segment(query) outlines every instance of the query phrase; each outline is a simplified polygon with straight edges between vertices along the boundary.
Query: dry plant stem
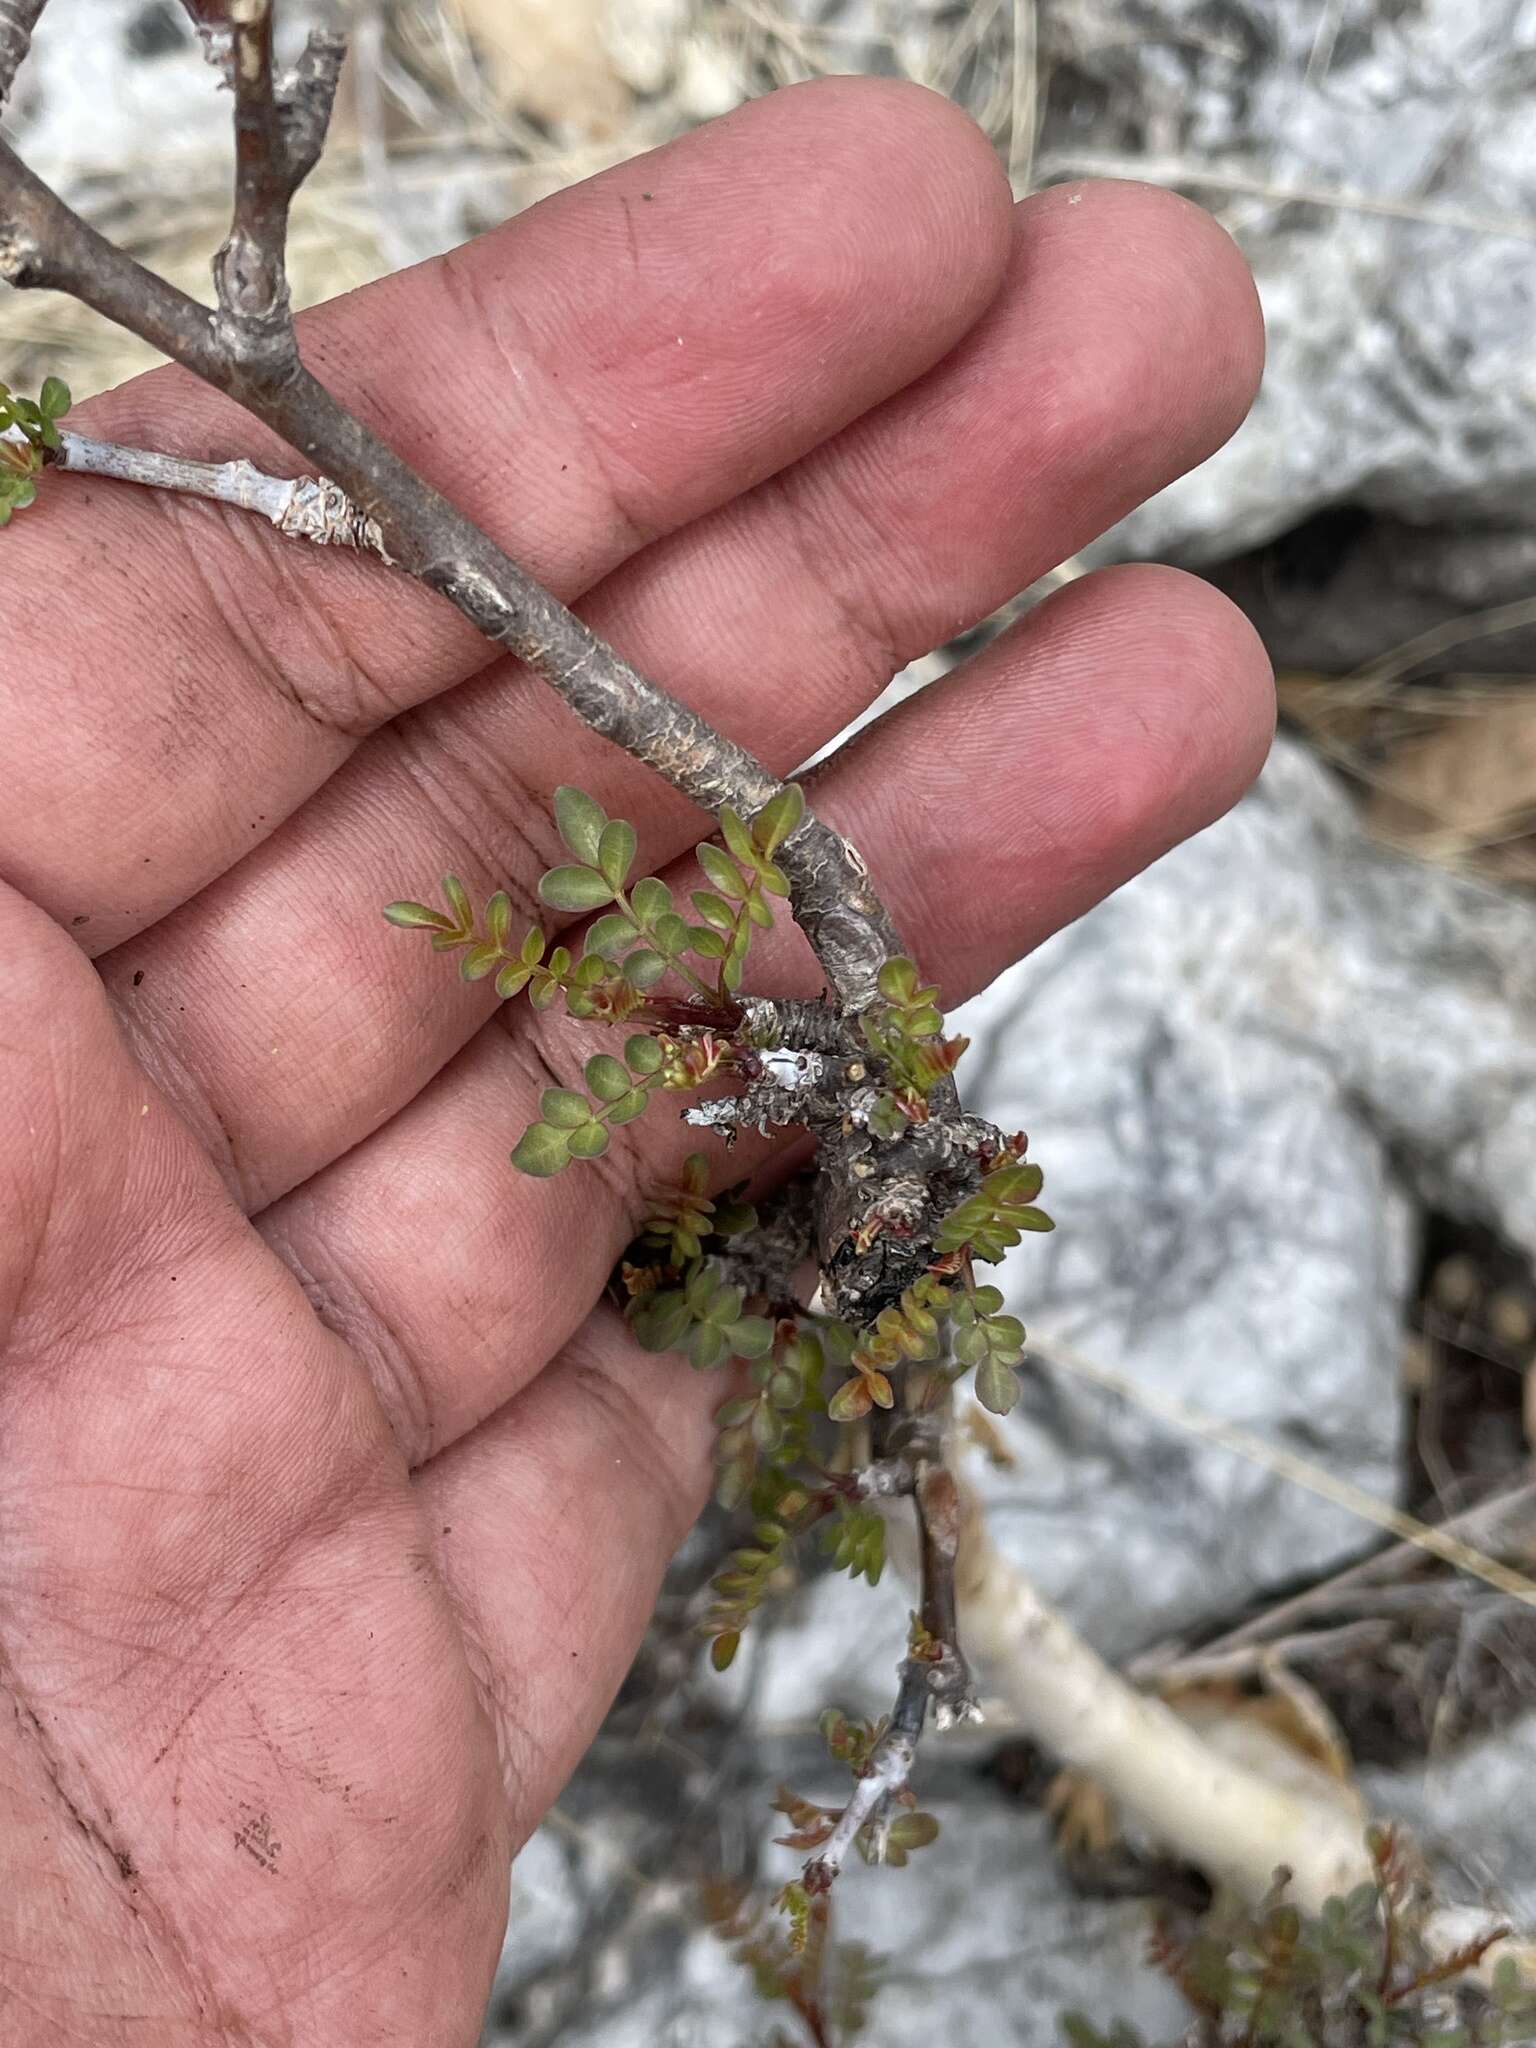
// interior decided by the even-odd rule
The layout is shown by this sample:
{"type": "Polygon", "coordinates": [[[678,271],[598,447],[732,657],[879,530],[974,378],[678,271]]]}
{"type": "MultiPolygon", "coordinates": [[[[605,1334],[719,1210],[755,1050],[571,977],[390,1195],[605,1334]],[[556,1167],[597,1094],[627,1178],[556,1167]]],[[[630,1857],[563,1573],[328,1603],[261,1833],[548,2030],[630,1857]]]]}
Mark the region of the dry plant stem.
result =
{"type": "Polygon", "coordinates": [[[33,30],[47,0],[0,0],[0,111],[4,108],[17,72],[27,53],[33,30]]]}
{"type": "Polygon", "coordinates": [[[218,464],[198,462],[61,431],[59,450],[53,451],[49,467],[68,473],[88,474],[208,499],[265,516],[280,533],[321,545],[337,545],[382,553],[382,544],[376,528],[329,479],[312,477],[282,479],[266,475],[244,458],[218,464]]]}
{"type": "Polygon", "coordinates": [[[909,1657],[903,1666],[896,1702],[887,1728],[876,1745],[848,1803],[826,1843],[806,1864],[803,1881],[812,1897],[828,1891],[834,1883],[858,1834],[870,1821],[875,1823],[877,1852],[893,1799],[904,1789],[910,1777],[926,1715],[928,1699],[927,1675],[917,1660],[909,1657]]]}
{"type": "MultiPolygon", "coordinates": [[[[253,315],[242,308],[270,296],[270,265],[245,247],[263,210],[251,203],[215,264],[221,306],[213,312],[149,272],[91,228],[0,142],[0,275],[15,286],[62,290],[110,317],[242,404],[342,489],[376,529],[385,558],[448,598],[487,638],[511,651],[553,686],[583,721],[712,813],[729,804],[748,816],[760,810],[782,785],[762,764],[636,670],[404,463],[374,432],[347,412],[301,364],[284,294],[253,315]]],[[[844,1010],[868,1007],[882,961],[901,950],[900,940],[857,855],[829,828],[808,814],[778,854],[793,887],[793,908],[844,1010]]]]}
{"type": "MultiPolygon", "coordinates": [[[[1420,1573],[1439,1553],[1428,1552],[1422,1543],[1404,1539],[1243,1624],[1204,1647],[1202,1655],[1262,1642],[1315,1616],[1333,1613],[1341,1595],[1396,1583],[1420,1573]]],[[[1526,1560],[1536,1548],[1536,1478],[1526,1476],[1434,1525],[1438,1534],[1493,1557],[1511,1550],[1526,1560]]]]}
{"type": "Polygon", "coordinates": [[[962,1721],[982,1719],[968,1668],[957,1646],[955,1573],[961,1530],[961,1502],[956,1480],[939,1453],[942,1442],[935,1417],[925,1416],[916,1428],[905,1456],[881,1460],[857,1475],[875,1495],[913,1490],[916,1508],[920,1587],[917,1639],[902,1665],[897,1697],[890,1719],[829,1839],[805,1867],[804,1882],[812,1896],[829,1890],[862,1828],[873,1822],[877,1858],[896,1798],[908,1784],[930,1703],[940,1731],[962,1721]],[[904,1465],[911,1478],[898,1486],[894,1473],[904,1465]]]}

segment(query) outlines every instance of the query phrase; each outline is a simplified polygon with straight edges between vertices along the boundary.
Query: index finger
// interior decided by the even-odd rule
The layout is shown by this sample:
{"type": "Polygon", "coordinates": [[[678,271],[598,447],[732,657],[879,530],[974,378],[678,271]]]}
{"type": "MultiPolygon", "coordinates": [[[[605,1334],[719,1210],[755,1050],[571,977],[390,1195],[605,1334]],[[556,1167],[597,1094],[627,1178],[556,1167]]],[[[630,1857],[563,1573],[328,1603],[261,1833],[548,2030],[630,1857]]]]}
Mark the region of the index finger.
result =
{"type": "MultiPolygon", "coordinates": [[[[771,475],[928,367],[968,328],[998,288],[1008,250],[1009,192],[984,137],[949,103],[918,88],[844,79],[779,93],[554,198],[463,249],[324,308],[305,321],[305,353],[318,374],[500,543],[567,600],[590,587],[638,548],[771,475]]],[[[5,587],[37,596],[14,615],[0,687],[0,757],[7,761],[8,801],[0,817],[0,873],[99,952],[165,914],[273,831],[373,728],[478,670],[494,653],[440,598],[364,560],[290,546],[248,514],[91,480],[61,478],[4,536],[5,587]]],[[[93,434],[199,456],[248,452],[260,464],[291,472],[295,459],[228,402],[169,368],[81,409],[93,434]]]]}

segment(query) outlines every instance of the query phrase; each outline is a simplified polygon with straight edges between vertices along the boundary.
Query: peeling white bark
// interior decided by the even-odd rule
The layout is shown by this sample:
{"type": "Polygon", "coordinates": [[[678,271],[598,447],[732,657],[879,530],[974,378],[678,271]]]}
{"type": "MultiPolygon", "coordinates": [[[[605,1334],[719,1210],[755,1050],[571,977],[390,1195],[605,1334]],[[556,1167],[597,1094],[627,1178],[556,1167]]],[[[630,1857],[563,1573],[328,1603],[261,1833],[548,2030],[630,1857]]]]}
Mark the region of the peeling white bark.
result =
{"type": "Polygon", "coordinates": [[[63,430],[53,467],[62,471],[90,474],[210,499],[265,516],[279,532],[317,544],[359,548],[387,559],[376,522],[365,516],[340,487],[326,478],[306,477],[283,479],[267,476],[245,458],[218,464],[198,462],[94,439],[63,430]]]}

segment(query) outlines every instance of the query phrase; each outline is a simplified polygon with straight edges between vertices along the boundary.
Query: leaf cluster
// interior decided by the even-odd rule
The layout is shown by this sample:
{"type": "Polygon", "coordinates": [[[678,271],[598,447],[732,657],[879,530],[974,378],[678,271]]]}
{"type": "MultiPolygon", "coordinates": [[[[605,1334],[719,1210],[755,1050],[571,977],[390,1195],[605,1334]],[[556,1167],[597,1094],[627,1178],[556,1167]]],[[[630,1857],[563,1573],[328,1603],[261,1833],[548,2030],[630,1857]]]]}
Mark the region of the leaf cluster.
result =
{"type": "Polygon", "coordinates": [[[728,1358],[761,1359],[774,1343],[774,1324],[764,1316],[744,1313],[745,1289],[729,1279],[718,1260],[699,1258],[691,1261],[677,1285],[653,1288],[633,1297],[628,1314],[633,1334],[642,1348],[654,1352],[680,1350],[698,1370],[710,1370],[724,1364],[728,1358]]]}
{"type": "Polygon", "coordinates": [[[756,1226],[756,1210],[741,1198],[740,1186],[715,1200],[706,1194],[710,1176],[708,1157],[699,1151],[687,1156],[679,1183],[656,1192],[639,1242],[642,1254],[655,1256],[662,1265],[679,1270],[703,1255],[706,1241],[712,1237],[727,1241],[756,1226]]]}
{"type": "Polygon", "coordinates": [[[935,1237],[935,1249],[941,1254],[958,1253],[990,1263],[998,1262],[1008,1250],[1022,1241],[1023,1233],[1053,1230],[1053,1218],[1033,1204],[1043,1185],[1043,1170],[1033,1162],[1017,1162],[1006,1153],[985,1173],[980,1187],[943,1218],[935,1237]]]}
{"type": "Polygon", "coordinates": [[[752,1543],[733,1550],[711,1584],[716,1597],[704,1628],[712,1638],[710,1656],[714,1670],[725,1671],[734,1660],[746,1622],[765,1598],[771,1578],[784,1562],[784,1551],[793,1534],[786,1520],[769,1517],[754,1523],[752,1543]]]}
{"type": "Polygon", "coordinates": [[[885,1522],[878,1510],[867,1503],[841,1502],[833,1516],[821,1523],[817,1540],[830,1555],[836,1569],[848,1571],[852,1578],[865,1577],[872,1586],[878,1583],[885,1565],[885,1522]]]}
{"type": "Polygon", "coordinates": [[[829,1350],[850,1372],[829,1400],[828,1413],[839,1422],[859,1421],[875,1406],[890,1409],[896,1400],[891,1375],[903,1365],[935,1363],[949,1354],[960,1373],[974,1365],[976,1398],[994,1414],[1007,1415],[1019,1396],[1014,1369],[1022,1357],[1026,1332],[1017,1318],[1003,1313],[1003,1296],[995,1287],[973,1285],[964,1270],[952,1281],[936,1273],[925,1274],[902,1294],[899,1302],[884,1309],[864,1331],[855,1335],[844,1325],[832,1325],[826,1333],[829,1350]]]}
{"type": "MultiPolygon", "coordinates": [[[[904,1868],[912,1853],[936,1840],[941,1829],[935,1816],[916,1809],[915,1795],[904,1786],[890,1794],[891,1801],[903,1809],[892,1818],[871,1818],[855,1835],[854,1844],[865,1864],[884,1864],[904,1868]]],[[[812,1854],[827,1842],[845,1809],[817,1804],[780,1785],[772,1805],[790,1821],[790,1832],[774,1838],[777,1845],[812,1854]]]]}
{"type": "Polygon", "coordinates": [[[974,1390],[980,1405],[998,1416],[1008,1414],[1019,1398],[1019,1385],[1015,1369],[1022,1359],[1026,1334],[1021,1320],[1003,1312],[1003,1295],[993,1286],[976,1286],[955,1291],[952,1298],[951,1354],[962,1367],[975,1367],[974,1390]]]}
{"type": "Polygon", "coordinates": [[[804,813],[804,795],[796,785],[786,785],[747,826],[727,806],[719,816],[730,854],[706,842],[698,856],[713,889],[693,892],[692,903],[700,922],[691,923],[675,909],[671,887],[654,875],[629,882],[637,848],[635,829],[624,820],[610,819],[592,796],[567,785],[556,791],[554,811],[563,842],[575,859],[546,873],[539,884],[542,901],[567,912],[603,911],[586,934],[586,953],[616,963],[633,986],[648,989],[674,968],[697,994],[722,998],[739,989],[753,927],[770,927],[774,916],[765,896],[787,896],[789,883],[771,857],[804,813]],[[686,958],[715,966],[718,979],[712,988],[686,958]]]}
{"type": "Polygon", "coordinates": [[[712,1638],[711,1657],[716,1669],[724,1670],[734,1658],[744,1628],[767,1593],[775,1570],[788,1562],[792,1542],[839,1502],[819,1486],[811,1433],[825,1406],[822,1389],[823,1353],[816,1331],[786,1318],[777,1324],[772,1353],[750,1365],[751,1392],[727,1400],[717,1413],[717,1499],[729,1509],[748,1502],[756,1519],[752,1544],[733,1553],[712,1581],[713,1602],[703,1622],[703,1632],[712,1638]]]}
{"type": "MultiPolygon", "coordinates": [[[[1473,1975],[1498,1931],[1447,1957],[1433,1958],[1426,1948],[1392,1833],[1384,1828],[1371,1834],[1374,1879],[1326,1900],[1317,1915],[1304,1914],[1287,1900],[1284,1873],[1258,1908],[1215,1914],[1186,1942],[1160,1935],[1153,1954],[1187,1995],[1199,2018],[1190,2038],[1205,2048],[1515,2048],[1536,2030],[1536,1994],[1523,1986],[1512,1957],[1495,1966],[1491,1990],[1473,1975]]],[[[1138,2032],[1121,2022],[1102,2032],[1079,2014],[1067,2014],[1061,2027],[1072,2048],[1145,2048],[1138,2032]]]]}
{"type": "Polygon", "coordinates": [[[650,1090],[659,1081],[663,1055],[655,1039],[641,1032],[626,1039],[623,1062],[607,1054],[596,1054],[585,1063],[584,1076],[591,1095],[559,1087],[546,1089],[540,1099],[540,1119],[529,1126],[512,1152],[512,1163],[527,1175],[550,1178],[573,1160],[599,1158],[608,1148],[611,1130],[642,1116],[650,1101],[650,1090]]]}
{"type": "Polygon", "coordinates": [[[933,1087],[953,1071],[969,1042],[963,1035],[945,1039],[937,986],[922,984],[915,964],[904,956],[892,956],[882,964],[877,983],[881,1000],[860,1015],[860,1030],[868,1046],[881,1062],[889,1086],[882,1092],[869,1115],[869,1127],[876,1136],[889,1139],[900,1136],[910,1121],[925,1121],[929,1112],[928,1098],[933,1087]]]}
{"type": "Polygon", "coordinates": [[[697,856],[710,888],[693,892],[692,903],[718,944],[720,993],[735,993],[740,988],[753,928],[770,928],[774,917],[768,897],[787,898],[789,881],[773,857],[804,815],[804,795],[798,785],[788,784],[747,823],[728,805],[718,814],[725,850],[707,841],[697,849],[697,856]]]}
{"type": "Polygon", "coordinates": [[[768,1481],[762,1507],[779,1510],[792,1468],[809,1453],[811,1428],[823,1408],[822,1377],[825,1358],[814,1329],[787,1318],[776,1324],[772,1354],[754,1361],[750,1370],[751,1391],[728,1400],[717,1412],[717,1501],[728,1510],[743,1504],[757,1483],[763,1463],[775,1476],[768,1481]]]}
{"type": "MultiPolygon", "coordinates": [[[[757,1994],[766,2001],[792,2003],[802,2018],[814,2014],[820,2040],[843,2042],[856,2039],[867,2027],[870,2007],[881,1985],[882,1960],[862,1942],[831,1942],[828,1932],[828,1903],[824,1897],[814,1901],[797,1881],[778,1896],[789,1923],[768,1912],[768,1901],[741,1881],[720,1879],[703,1887],[702,1915],[720,1940],[730,1947],[733,1960],[751,1972],[757,1994]]],[[[763,2048],[798,2048],[805,2036],[776,2029],[763,2048]]]]}
{"type": "Polygon", "coordinates": [[[8,385],[0,381],[0,477],[0,527],[8,523],[13,513],[30,505],[36,496],[36,478],[44,466],[46,452],[57,450],[61,442],[57,423],[70,409],[72,401],[68,386],[56,376],[46,378],[36,401],[14,394],[8,385]]]}

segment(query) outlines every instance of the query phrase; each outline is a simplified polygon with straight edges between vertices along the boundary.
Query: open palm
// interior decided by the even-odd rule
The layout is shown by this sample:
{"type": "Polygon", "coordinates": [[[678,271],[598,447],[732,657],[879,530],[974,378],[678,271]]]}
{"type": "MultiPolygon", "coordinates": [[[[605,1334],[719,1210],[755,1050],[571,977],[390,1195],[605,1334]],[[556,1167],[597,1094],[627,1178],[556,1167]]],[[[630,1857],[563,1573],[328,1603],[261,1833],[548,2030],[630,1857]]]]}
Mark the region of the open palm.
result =
{"type": "MultiPolygon", "coordinates": [[[[645,1194],[690,1147],[665,1117],[619,1132],[607,1158],[544,1184],[519,1179],[506,1156],[544,1085],[579,1068],[583,1028],[492,1000],[378,915],[449,868],[537,915],[536,877],[560,858],[548,792],[570,780],[637,823],[648,859],[681,859],[706,825],[420,588],[367,563],[283,543],[241,513],[63,479],[5,534],[0,744],[0,1728],[0,2041],[11,2044],[470,2044],[504,1928],[509,1857],[559,1789],[623,1677],[667,1558],[706,1492],[713,1385],[633,1347],[598,1297],[645,1194]]],[[[461,251],[309,316],[305,351],[341,396],[619,647],[783,773],[831,737],[906,660],[990,610],[1221,442],[1250,400],[1261,348],[1250,283],[1231,244],[1193,207],[1129,185],[1055,189],[1014,208],[984,139],[944,102],[910,88],[842,80],[783,93],[557,198],[461,251]]],[[[1230,802],[1262,758],[1270,721],[1266,663],[1243,622],[1204,585],[1137,568],[1079,580],[823,771],[814,801],[864,852],[921,962],[956,1000],[1230,802]]],[[[92,432],[189,453],[286,458],[229,405],[167,370],[85,408],[92,432]]],[[[769,986],[805,971],[792,932],[762,949],[769,986]]]]}

